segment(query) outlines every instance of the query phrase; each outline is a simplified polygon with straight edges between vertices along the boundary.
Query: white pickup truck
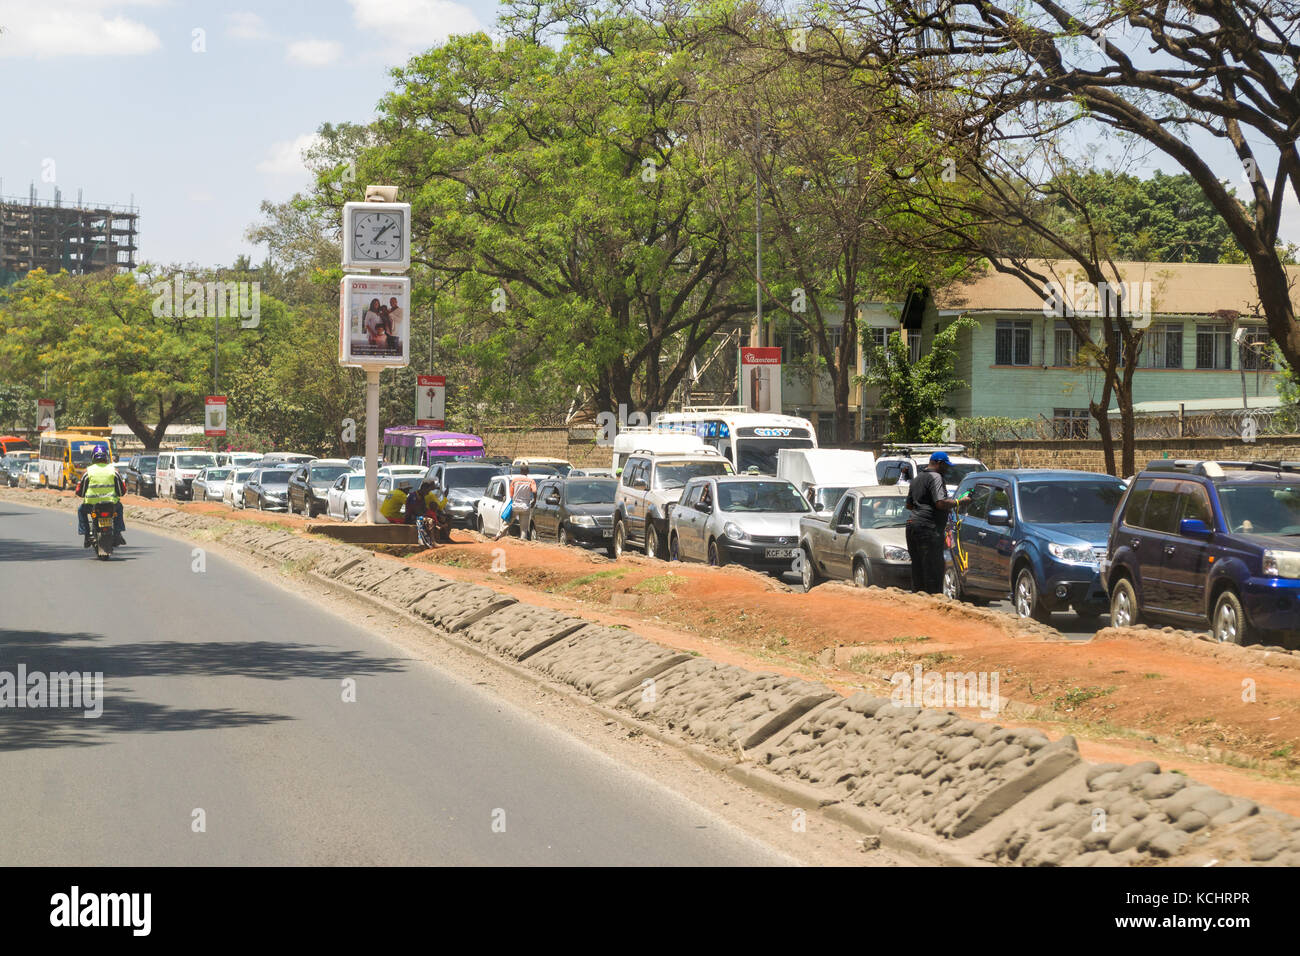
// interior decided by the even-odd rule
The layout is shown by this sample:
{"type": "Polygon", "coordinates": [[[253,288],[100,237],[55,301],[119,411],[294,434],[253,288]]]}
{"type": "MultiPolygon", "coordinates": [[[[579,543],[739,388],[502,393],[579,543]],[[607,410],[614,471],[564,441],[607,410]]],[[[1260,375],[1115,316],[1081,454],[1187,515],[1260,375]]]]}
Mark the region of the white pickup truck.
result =
{"type": "Polygon", "coordinates": [[[804,515],[800,520],[800,555],[797,562],[805,592],[824,580],[851,580],[859,587],[874,586],[911,588],[911,563],[905,537],[907,484],[886,486],[867,486],[848,489],[831,510],[804,515]]]}

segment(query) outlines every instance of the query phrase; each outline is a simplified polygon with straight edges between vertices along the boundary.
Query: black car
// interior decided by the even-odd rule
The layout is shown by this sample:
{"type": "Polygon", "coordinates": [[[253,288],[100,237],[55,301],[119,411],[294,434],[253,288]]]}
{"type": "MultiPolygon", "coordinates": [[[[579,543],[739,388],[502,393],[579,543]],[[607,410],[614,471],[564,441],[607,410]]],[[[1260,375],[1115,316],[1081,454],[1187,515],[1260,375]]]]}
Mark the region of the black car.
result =
{"type": "Polygon", "coordinates": [[[352,470],[347,461],[318,459],[308,464],[303,464],[293,472],[288,484],[288,509],[291,514],[301,513],[312,519],[326,511],[328,504],[327,498],[330,487],[338,477],[352,470]]]}
{"type": "Polygon", "coordinates": [[[473,461],[437,462],[429,468],[424,480],[432,482],[436,494],[447,498],[447,510],[453,527],[470,528],[476,524],[477,504],[493,477],[507,472],[509,465],[485,464],[481,459],[473,461]]]}
{"type": "Polygon", "coordinates": [[[17,487],[21,477],[23,469],[28,461],[33,460],[33,456],[26,456],[8,455],[0,459],[0,486],[17,487]]]}
{"type": "Polygon", "coordinates": [[[284,510],[287,506],[288,481],[293,472],[288,468],[274,469],[267,468],[257,470],[246,482],[243,488],[244,507],[252,507],[258,510],[284,510]]]}
{"type": "Polygon", "coordinates": [[[588,477],[569,478],[548,477],[539,481],[536,499],[531,510],[526,537],[532,540],[556,540],[562,545],[571,544],[604,548],[612,555],[613,518],[617,480],[612,478],[588,477]]]}
{"type": "Polygon", "coordinates": [[[156,497],[156,469],[158,458],[157,454],[140,454],[132,457],[125,472],[122,477],[127,493],[151,498],[156,497]]]}

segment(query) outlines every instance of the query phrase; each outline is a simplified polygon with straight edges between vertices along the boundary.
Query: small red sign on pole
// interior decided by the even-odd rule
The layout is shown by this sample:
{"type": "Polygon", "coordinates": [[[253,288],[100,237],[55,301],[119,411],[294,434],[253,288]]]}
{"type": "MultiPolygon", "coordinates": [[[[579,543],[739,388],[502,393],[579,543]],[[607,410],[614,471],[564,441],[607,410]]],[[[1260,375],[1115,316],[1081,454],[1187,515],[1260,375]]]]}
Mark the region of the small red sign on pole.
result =
{"type": "Polygon", "coordinates": [[[226,396],[206,396],[205,401],[205,437],[218,437],[227,435],[226,416],[226,396]]]}

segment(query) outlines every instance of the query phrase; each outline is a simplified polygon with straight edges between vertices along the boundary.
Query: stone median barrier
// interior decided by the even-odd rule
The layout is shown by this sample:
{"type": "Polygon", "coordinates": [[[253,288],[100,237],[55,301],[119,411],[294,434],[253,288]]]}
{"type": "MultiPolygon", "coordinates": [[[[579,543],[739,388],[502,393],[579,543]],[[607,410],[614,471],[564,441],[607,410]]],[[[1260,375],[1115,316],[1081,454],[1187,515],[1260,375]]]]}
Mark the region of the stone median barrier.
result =
{"type": "MultiPolygon", "coordinates": [[[[458,581],[359,548],[256,523],[128,505],[128,519],[183,534],[214,530],[223,545],[283,562],[385,605],[449,637],[567,686],[632,721],[649,722],[668,740],[690,741],[731,758],[735,772],[796,804],[823,806],[827,814],[869,833],[887,833],[934,860],[1016,866],[1179,865],[1300,865],[1300,820],[1220,792],[1151,762],[1093,765],[1082,760],[1072,736],[1053,741],[1036,729],[1010,729],[937,707],[899,706],[889,699],[859,692],[845,699],[823,684],[735,667],[677,652],[625,629],[602,626],[552,609],[529,605],[487,587],[458,581]]],[[[75,508],[75,497],[9,490],[0,496],[50,507],[75,508]]]]}
{"type": "Polygon", "coordinates": [[[792,677],[750,671],[704,659],[692,659],[662,672],[647,685],[634,688],[614,701],[614,705],[667,729],[674,730],[728,751],[752,749],[799,720],[816,706],[839,696],[825,686],[792,677]]]}

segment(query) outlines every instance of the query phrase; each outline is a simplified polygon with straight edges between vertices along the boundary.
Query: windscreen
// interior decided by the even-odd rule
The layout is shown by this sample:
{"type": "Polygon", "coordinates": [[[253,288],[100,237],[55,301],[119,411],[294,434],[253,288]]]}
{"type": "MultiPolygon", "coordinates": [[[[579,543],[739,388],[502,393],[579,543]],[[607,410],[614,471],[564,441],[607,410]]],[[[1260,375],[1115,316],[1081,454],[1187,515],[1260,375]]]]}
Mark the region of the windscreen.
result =
{"type": "Polygon", "coordinates": [[[805,499],[791,483],[783,481],[731,481],[719,483],[717,487],[719,510],[730,513],[805,513],[811,510],[805,499]]]}
{"type": "Polygon", "coordinates": [[[347,482],[347,490],[363,490],[365,486],[365,474],[349,475],[347,482]]]}
{"type": "Polygon", "coordinates": [[[476,466],[460,468],[448,468],[445,473],[445,481],[449,489],[468,489],[482,491],[494,477],[502,473],[502,469],[498,466],[476,466]]]}
{"type": "Polygon", "coordinates": [[[1125,489],[1121,481],[1080,480],[1076,481],[1022,481],[1019,485],[1019,500],[1022,519],[1029,522],[1059,524],[1094,523],[1110,523],[1125,489]]]}
{"type": "Polygon", "coordinates": [[[1256,483],[1225,484],[1219,486],[1219,499],[1231,532],[1243,534],[1278,535],[1300,535],[1300,484],[1272,483],[1256,483]]]}
{"type": "Polygon", "coordinates": [[[87,441],[75,441],[71,443],[71,455],[73,463],[80,465],[90,463],[94,451],[97,447],[107,449],[108,446],[106,442],[87,441]]]}
{"type": "Polygon", "coordinates": [[[683,487],[690,479],[698,477],[723,475],[728,473],[728,466],[725,460],[720,458],[716,461],[683,462],[658,464],[655,472],[654,487],[658,489],[674,489],[683,487]]]}
{"type": "Polygon", "coordinates": [[[224,480],[230,475],[230,470],[225,468],[209,468],[205,474],[206,480],[224,480]]]}
{"type": "Polygon", "coordinates": [[[287,485],[289,479],[292,474],[291,470],[268,470],[262,472],[260,482],[264,485],[287,485]]]}
{"type": "Polygon", "coordinates": [[[324,482],[332,482],[342,475],[348,473],[351,469],[345,464],[343,465],[336,465],[313,467],[309,469],[309,481],[317,483],[324,482]]]}
{"type": "Polygon", "coordinates": [[[615,500],[615,493],[617,486],[617,482],[611,479],[605,480],[592,480],[570,479],[565,486],[565,497],[568,504],[573,505],[581,505],[611,503],[615,500]]]}
{"type": "Polygon", "coordinates": [[[776,474],[778,450],[785,448],[814,448],[812,439],[788,438],[744,438],[736,439],[737,457],[736,468],[738,472],[744,473],[755,467],[760,474],[776,474]]]}
{"type": "Polygon", "coordinates": [[[201,468],[214,465],[216,464],[215,455],[211,454],[181,454],[176,456],[176,467],[188,469],[193,468],[201,468]]]}
{"type": "Polygon", "coordinates": [[[822,487],[817,490],[813,499],[813,505],[821,504],[821,510],[830,510],[838,502],[848,488],[846,487],[822,487]]]}
{"type": "Polygon", "coordinates": [[[944,476],[945,484],[953,486],[958,484],[968,475],[989,470],[981,463],[957,463],[953,462],[944,476]]]}
{"type": "Polygon", "coordinates": [[[906,524],[908,513],[904,506],[907,497],[897,494],[876,496],[862,496],[859,505],[859,526],[864,529],[875,529],[901,527],[906,524]]]}

